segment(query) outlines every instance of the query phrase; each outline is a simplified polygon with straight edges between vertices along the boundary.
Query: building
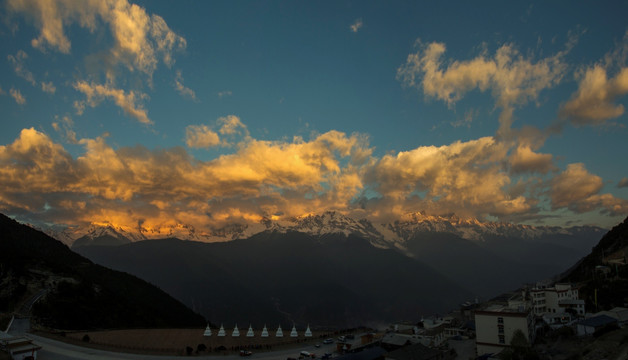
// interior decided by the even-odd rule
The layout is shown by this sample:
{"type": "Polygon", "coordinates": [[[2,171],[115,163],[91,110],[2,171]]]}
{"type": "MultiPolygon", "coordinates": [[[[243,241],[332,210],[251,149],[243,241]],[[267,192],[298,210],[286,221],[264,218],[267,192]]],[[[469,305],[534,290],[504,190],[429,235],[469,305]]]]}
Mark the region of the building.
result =
{"type": "Polygon", "coordinates": [[[628,309],[626,308],[620,307],[616,307],[614,308],[606,311],[602,311],[595,314],[593,315],[606,315],[613,318],[617,320],[619,326],[622,327],[628,325],[628,309]]]}
{"type": "Polygon", "coordinates": [[[559,313],[570,312],[578,316],[584,316],[585,312],[585,304],[584,300],[579,299],[579,293],[578,288],[570,286],[572,284],[560,284],[558,283],[552,286],[538,284],[530,290],[534,314],[540,316],[546,313],[561,314],[559,313]],[[571,309],[571,311],[566,310],[571,309]]]}
{"type": "Polygon", "coordinates": [[[41,346],[34,344],[31,340],[24,337],[16,337],[8,334],[4,332],[0,331],[0,348],[8,353],[11,359],[18,360],[37,360],[37,353],[41,348],[41,346]]]}
{"type": "Polygon", "coordinates": [[[505,348],[509,346],[516,331],[520,330],[531,345],[534,341],[534,314],[530,307],[521,306],[513,307],[502,305],[492,305],[487,308],[475,311],[476,341],[476,345],[477,355],[492,354],[496,354],[500,352],[505,348]]]}
{"type": "Polygon", "coordinates": [[[592,335],[596,332],[608,326],[618,325],[616,319],[606,315],[599,315],[581,321],[577,323],[577,336],[583,336],[592,335]]]}

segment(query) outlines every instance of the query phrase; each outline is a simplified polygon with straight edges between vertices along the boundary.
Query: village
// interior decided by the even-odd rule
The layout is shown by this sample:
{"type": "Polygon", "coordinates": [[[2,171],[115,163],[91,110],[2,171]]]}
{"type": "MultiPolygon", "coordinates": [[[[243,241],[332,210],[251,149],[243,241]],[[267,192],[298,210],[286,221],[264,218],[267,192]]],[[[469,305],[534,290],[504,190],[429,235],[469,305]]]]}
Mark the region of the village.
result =
{"type": "MultiPolygon", "coordinates": [[[[170,333],[159,335],[159,330],[142,330],[129,330],[121,330],[117,337],[113,331],[63,333],[63,340],[80,345],[106,349],[116,348],[120,351],[187,356],[249,356],[266,359],[279,358],[295,359],[314,358],[348,360],[404,360],[408,359],[431,360],[504,358],[504,354],[534,346],[549,359],[562,359],[560,351],[542,351],[543,338],[559,333],[577,339],[591,339],[609,331],[628,328],[628,307],[619,307],[593,313],[585,312],[585,301],[579,297],[579,288],[573,284],[544,282],[528,286],[485,302],[472,301],[461,304],[460,308],[444,316],[426,317],[415,323],[409,322],[392,324],[384,329],[359,328],[342,331],[312,331],[309,325],[300,331],[294,324],[289,331],[284,331],[280,325],[276,328],[264,327],[255,331],[251,323],[246,331],[241,331],[236,324],[233,328],[207,326],[204,331],[191,329],[175,330],[180,336],[174,336],[170,333]],[[148,338],[156,339],[161,347],[150,350],[150,345],[141,345],[148,338]],[[125,338],[127,342],[120,342],[119,338],[125,338]]],[[[21,336],[0,332],[0,347],[15,359],[37,359],[37,351],[43,347],[31,340],[28,335],[21,336]]]]}

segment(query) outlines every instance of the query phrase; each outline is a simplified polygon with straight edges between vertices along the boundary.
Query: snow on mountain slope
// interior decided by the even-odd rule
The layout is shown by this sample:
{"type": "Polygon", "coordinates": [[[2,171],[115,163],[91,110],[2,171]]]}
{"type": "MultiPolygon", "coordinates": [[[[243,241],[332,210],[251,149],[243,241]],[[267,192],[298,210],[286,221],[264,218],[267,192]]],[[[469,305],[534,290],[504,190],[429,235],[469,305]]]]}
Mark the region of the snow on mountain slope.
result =
{"type": "Polygon", "coordinates": [[[533,241],[554,236],[571,236],[583,231],[591,231],[595,234],[602,234],[606,231],[600,228],[588,227],[563,228],[559,227],[536,227],[528,225],[488,222],[481,222],[476,219],[462,219],[454,215],[444,216],[434,216],[421,213],[412,213],[390,223],[374,223],[366,219],[355,219],[334,211],[327,211],[321,214],[314,214],[286,220],[277,221],[265,218],[258,223],[248,224],[233,224],[209,231],[198,231],[192,226],[182,224],[150,232],[142,229],[135,231],[126,231],[108,224],[104,226],[92,225],[87,228],[68,228],[64,230],[43,229],[46,233],[70,245],[79,239],[86,244],[95,239],[110,238],[135,242],[143,240],[173,237],[185,240],[209,242],[229,241],[246,238],[264,231],[272,231],[284,233],[290,231],[296,231],[318,236],[328,234],[353,234],[369,240],[373,246],[381,248],[394,248],[405,252],[405,245],[408,240],[424,233],[449,233],[470,241],[483,242],[496,237],[505,237],[533,241]]]}

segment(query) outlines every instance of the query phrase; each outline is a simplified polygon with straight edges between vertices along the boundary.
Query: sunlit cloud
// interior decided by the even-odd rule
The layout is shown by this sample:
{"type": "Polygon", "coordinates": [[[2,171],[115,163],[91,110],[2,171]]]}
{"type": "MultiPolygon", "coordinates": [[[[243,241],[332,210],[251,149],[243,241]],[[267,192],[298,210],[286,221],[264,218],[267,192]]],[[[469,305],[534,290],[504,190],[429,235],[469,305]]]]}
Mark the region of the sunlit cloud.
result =
{"type": "Polygon", "coordinates": [[[554,169],[553,158],[552,154],[543,154],[535,152],[528,146],[524,145],[519,145],[509,158],[512,173],[531,173],[536,172],[545,174],[554,169]]]}
{"type": "Polygon", "coordinates": [[[183,78],[181,70],[177,70],[176,72],[175,81],[175,88],[181,95],[189,98],[193,100],[196,100],[196,93],[191,89],[187,87],[183,84],[183,78]]]}
{"type": "MultiPolygon", "coordinates": [[[[208,161],[197,160],[181,147],[151,150],[142,146],[114,148],[102,137],[78,140],[85,153],[75,157],[44,133],[31,128],[22,130],[15,142],[0,148],[0,210],[16,212],[26,211],[62,224],[113,224],[128,229],[141,229],[146,235],[163,236],[170,231],[184,231],[188,225],[199,231],[211,231],[230,224],[256,223],[265,218],[284,219],[333,209],[346,214],[377,220],[398,219],[410,213],[421,211],[433,214],[454,213],[464,218],[493,216],[502,219],[532,216],[542,210],[539,206],[545,193],[553,209],[566,208],[576,213],[597,211],[613,215],[628,212],[628,202],[600,192],[603,184],[600,177],[588,172],[582,164],[571,164],[562,172],[556,172],[548,154],[537,154],[534,150],[488,137],[436,147],[426,146],[376,158],[366,136],[335,131],[312,135],[308,141],[298,136],[289,141],[271,141],[249,138],[238,145],[232,152],[208,161]],[[536,173],[551,175],[547,180],[514,177],[518,173],[529,175],[536,173]]],[[[72,130],[72,119],[64,117],[53,122],[53,127],[62,134],[72,130]]],[[[214,125],[229,135],[228,124],[243,124],[236,116],[223,118],[214,125]]],[[[211,133],[218,138],[207,140],[217,146],[222,140],[220,131],[213,131],[210,126],[198,126],[198,134],[211,133]]]]}
{"type": "Polygon", "coordinates": [[[79,115],[83,113],[85,106],[95,107],[101,102],[106,99],[111,100],[128,115],[133,117],[141,123],[146,124],[152,124],[152,122],[148,117],[147,112],[139,102],[147,97],[144,93],[132,91],[126,92],[124,90],[115,88],[109,85],[104,85],[85,82],[87,81],[78,81],[73,85],[76,90],[82,93],[86,96],[86,101],[75,103],[75,107],[79,115]]]}
{"type": "Polygon", "coordinates": [[[620,188],[628,187],[628,177],[624,177],[626,178],[623,178],[618,182],[617,187],[620,188]]]}
{"type": "Polygon", "coordinates": [[[42,90],[43,91],[50,94],[55,94],[56,90],[56,88],[52,82],[41,82],[41,86],[42,90]]]}
{"type": "Polygon", "coordinates": [[[108,25],[114,40],[114,46],[109,49],[109,54],[113,60],[109,63],[119,64],[136,69],[151,77],[157,66],[160,59],[168,66],[174,64],[173,51],[186,49],[186,40],[172,31],[160,16],[148,14],[145,9],[126,0],[97,0],[75,1],[71,0],[49,1],[23,0],[8,0],[8,9],[13,12],[23,13],[31,19],[40,32],[38,36],[31,41],[32,46],[41,50],[51,49],[67,54],[71,51],[71,42],[66,35],[65,28],[75,24],[92,32],[98,28],[101,22],[108,25]]]}
{"type": "Polygon", "coordinates": [[[186,143],[188,147],[193,148],[209,148],[215,146],[220,145],[220,139],[218,134],[205,125],[190,125],[186,127],[186,143]]]}
{"type": "Polygon", "coordinates": [[[25,98],[20,91],[13,88],[12,87],[9,91],[9,92],[11,96],[16,102],[17,104],[22,105],[26,104],[26,100],[25,98]]]}
{"type": "Polygon", "coordinates": [[[415,207],[418,202],[424,203],[418,207],[428,207],[438,213],[456,212],[462,215],[502,215],[527,211],[532,205],[522,196],[511,196],[507,189],[512,180],[502,166],[502,161],[507,157],[508,147],[490,136],[466,142],[457,142],[439,147],[425,146],[394,155],[386,155],[377,164],[367,179],[376,183],[378,191],[386,198],[397,200],[397,205],[390,207],[400,213],[423,210],[415,207]],[[410,198],[414,198],[414,205],[406,201],[410,198]],[[408,205],[415,206],[412,210],[408,205]]]}
{"type": "Polygon", "coordinates": [[[609,120],[622,116],[625,112],[624,106],[616,101],[628,93],[628,68],[625,64],[628,60],[628,30],[622,40],[616,47],[595,64],[591,66],[583,67],[574,74],[579,83],[577,91],[573,93],[570,99],[561,106],[560,114],[563,119],[567,119],[577,126],[590,125],[594,126],[604,124],[609,120]]]}
{"type": "MultiPolygon", "coordinates": [[[[162,150],[150,150],[140,147],[114,149],[107,144],[104,137],[78,140],[86,152],[75,159],[60,145],[55,143],[46,135],[34,129],[24,129],[12,144],[0,147],[0,182],[6,185],[0,192],[0,207],[4,209],[19,209],[37,212],[47,203],[49,215],[64,223],[72,223],[72,216],[87,222],[115,221],[126,226],[136,226],[140,222],[158,227],[160,221],[170,224],[177,219],[197,219],[187,224],[200,227],[228,219],[241,221],[258,220],[266,214],[280,212],[286,216],[298,216],[306,209],[321,209],[345,202],[359,191],[361,184],[357,169],[366,163],[371,153],[365,138],[359,135],[347,135],[334,131],[319,135],[308,141],[298,138],[290,142],[280,142],[252,140],[233,153],[205,162],[195,160],[181,148],[162,150]]],[[[55,126],[62,131],[63,120],[55,126]]]]}
{"type": "Polygon", "coordinates": [[[351,32],[356,33],[363,27],[363,22],[361,18],[360,19],[356,19],[350,26],[350,28],[351,32]]]}
{"type": "Polygon", "coordinates": [[[562,59],[567,50],[535,61],[530,57],[525,57],[511,44],[502,45],[491,57],[486,50],[473,59],[463,61],[442,59],[446,49],[445,44],[436,42],[425,44],[418,42],[418,51],[408,55],[406,62],[397,69],[397,79],[405,86],[419,89],[427,97],[444,101],[449,107],[453,107],[466,93],[476,89],[483,92],[489,90],[495,100],[495,106],[503,110],[500,118],[501,132],[509,130],[512,123],[513,108],[537,100],[541,91],[555,86],[563,77],[566,67],[562,59]]]}
{"type": "Polygon", "coordinates": [[[624,67],[613,77],[609,79],[607,74],[607,70],[600,65],[596,65],[586,70],[580,81],[578,90],[572,97],[561,109],[561,115],[568,118],[576,125],[597,125],[605,123],[607,120],[616,118],[624,114],[625,110],[623,104],[616,104],[615,100],[624,95],[628,94],[628,67],[624,67]]]}
{"type": "Polygon", "coordinates": [[[610,194],[599,194],[603,186],[603,181],[599,176],[589,173],[582,162],[568,165],[566,170],[554,177],[551,182],[550,198],[554,209],[563,208],[567,208],[577,213],[581,213],[590,211],[600,208],[612,215],[618,215],[628,213],[628,201],[623,199],[619,199],[610,194]]]}
{"type": "Polygon", "coordinates": [[[7,58],[9,62],[13,67],[14,71],[17,75],[21,77],[31,84],[31,85],[36,86],[36,82],[34,76],[30,71],[26,69],[26,67],[24,63],[28,56],[23,50],[19,50],[16,55],[8,55],[7,58]]]}
{"type": "Polygon", "coordinates": [[[72,119],[68,116],[62,116],[59,122],[59,116],[55,116],[56,121],[52,122],[52,126],[54,130],[61,134],[65,139],[65,141],[71,144],[78,144],[77,136],[76,133],[73,129],[74,124],[72,119]]]}

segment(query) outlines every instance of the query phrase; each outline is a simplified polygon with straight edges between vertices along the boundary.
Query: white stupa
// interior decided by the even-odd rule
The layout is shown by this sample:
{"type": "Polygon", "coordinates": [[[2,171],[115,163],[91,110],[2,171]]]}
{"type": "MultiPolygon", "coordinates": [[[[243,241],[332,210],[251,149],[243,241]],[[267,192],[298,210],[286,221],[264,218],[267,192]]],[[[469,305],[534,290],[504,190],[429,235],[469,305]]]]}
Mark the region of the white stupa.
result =
{"type": "Polygon", "coordinates": [[[283,332],[280,324],[278,327],[278,329],[276,333],[276,337],[283,337],[283,332]]]}
{"type": "Polygon", "coordinates": [[[221,325],[219,331],[217,335],[219,337],[225,337],[226,335],[225,329],[224,328],[222,324],[221,325]]]}
{"type": "Polygon", "coordinates": [[[232,337],[239,337],[240,335],[239,328],[238,330],[237,324],[236,324],[232,333],[232,337]]]}
{"type": "Polygon", "coordinates": [[[211,328],[210,330],[209,324],[208,324],[205,330],[203,335],[206,337],[208,337],[212,335],[211,328]]]}
{"type": "Polygon", "coordinates": [[[298,334],[295,326],[293,323],[293,327],[290,334],[291,337],[298,337],[298,334]]]}
{"type": "Polygon", "coordinates": [[[252,328],[252,327],[251,323],[247,332],[246,337],[254,337],[254,332],[252,328]]]}
{"type": "Polygon", "coordinates": [[[269,337],[269,334],[265,323],[262,331],[261,336],[262,337],[269,337]]]}
{"type": "Polygon", "coordinates": [[[307,328],[305,332],[305,337],[311,337],[313,336],[308,323],[307,328]]]}

